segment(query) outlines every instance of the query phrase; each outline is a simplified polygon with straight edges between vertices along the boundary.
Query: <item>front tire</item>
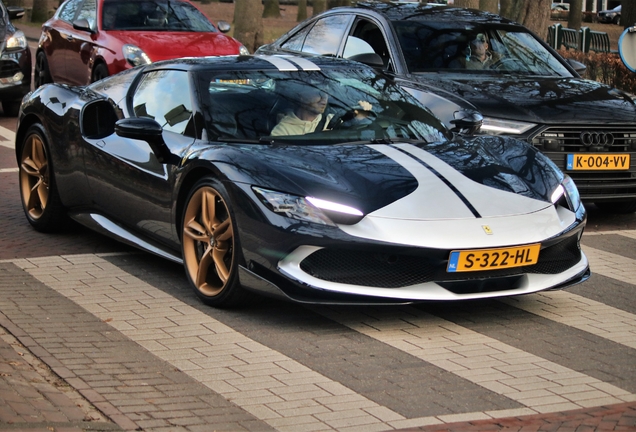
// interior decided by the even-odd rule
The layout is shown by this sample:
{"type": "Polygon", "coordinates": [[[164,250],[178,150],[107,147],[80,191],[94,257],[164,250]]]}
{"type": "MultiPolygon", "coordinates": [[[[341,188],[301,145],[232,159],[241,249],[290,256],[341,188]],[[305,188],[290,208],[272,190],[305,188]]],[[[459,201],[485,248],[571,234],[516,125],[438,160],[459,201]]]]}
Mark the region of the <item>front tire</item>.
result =
{"type": "Polygon", "coordinates": [[[68,217],[62,203],[58,192],[51,160],[50,148],[45,137],[44,129],[41,125],[35,124],[28,129],[21,146],[19,170],[19,179],[20,193],[24,212],[28,221],[38,232],[51,232],[60,231],[67,226],[68,217]]]}
{"type": "Polygon", "coordinates": [[[109,74],[107,66],[103,63],[98,63],[93,70],[92,75],[92,81],[90,82],[95,82],[100,80],[109,76],[109,74]]]}
{"type": "Polygon", "coordinates": [[[227,307],[238,306],[247,302],[247,291],[239,285],[238,267],[241,257],[237,226],[229,202],[228,195],[223,185],[215,178],[207,177],[199,181],[192,189],[187,199],[182,222],[182,246],[184,265],[189,280],[200,300],[205,304],[216,307],[227,307]]]}

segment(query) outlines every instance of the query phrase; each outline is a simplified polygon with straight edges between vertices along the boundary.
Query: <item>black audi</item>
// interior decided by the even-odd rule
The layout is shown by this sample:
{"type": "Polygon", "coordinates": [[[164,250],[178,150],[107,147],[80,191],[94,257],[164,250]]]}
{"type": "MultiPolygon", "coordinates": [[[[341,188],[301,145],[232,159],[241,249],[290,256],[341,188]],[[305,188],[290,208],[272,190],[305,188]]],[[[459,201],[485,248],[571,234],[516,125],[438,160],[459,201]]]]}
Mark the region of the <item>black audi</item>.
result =
{"type": "Polygon", "coordinates": [[[602,209],[624,213],[636,211],[636,108],[633,95],[594,81],[584,79],[578,74],[585,69],[580,63],[564,59],[527,28],[494,14],[476,10],[412,3],[359,3],[354,7],[335,8],[301,23],[274,43],[260,48],[261,53],[282,52],[309,55],[324,55],[349,58],[365,54],[368,61],[374,55],[376,65],[406,81],[427,83],[472,103],[485,117],[480,133],[513,136],[527,141],[543,152],[574,179],[584,200],[594,202],[602,209]]]}

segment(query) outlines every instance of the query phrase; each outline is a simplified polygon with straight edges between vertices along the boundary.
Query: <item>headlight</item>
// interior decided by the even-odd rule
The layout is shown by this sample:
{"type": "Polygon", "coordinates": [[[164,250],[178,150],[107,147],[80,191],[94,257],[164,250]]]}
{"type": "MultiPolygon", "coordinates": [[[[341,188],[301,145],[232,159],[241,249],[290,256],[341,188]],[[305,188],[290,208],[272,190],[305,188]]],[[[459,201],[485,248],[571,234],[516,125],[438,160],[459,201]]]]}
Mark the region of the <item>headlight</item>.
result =
{"type": "Polygon", "coordinates": [[[19,30],[12,34],[8,36],[6,40],[6,49],[25,49],[27,46],[27,40],[24,33],[19,30]]]}
{"type": "Polygon", "coordinates": [[[145,52],[135,45],[125,44],[122,49],[124,58],[133,66],[145,65],[152,63],[152,62],[145,52]]]}
{"type": "Polygon", "coordinates": [[[568,176],[566,174],[562,182],[555,190],[552,194],[551,199],[552,203],[556,205],[560,205],[569,209],[574,212],[577,212],[581,204],[580,196],[577,188],[573,180],[568,176]]]}
{"type": "Polygon", "coordinates": [[[499,119],[496,118],[484,117],[480,131],[482,134],[497,135],[503,134],[518,135],[522,134],[536,126],[536,124],[516,121],[499,119]]]}
{"type": "Polygon", "coordinates": [[[239,48],[239,55],[250,55],[250,53],[248,49],[243,45],[241,44],[239,48]]]}
{"type": "Polygon", "coordinates": [[[303,197],[256,187],[251,187],[260,200],[272,211],[278,214],[291,218],[324,225],[335,226],[334,222],[346,224],[351,224],[360,220],[363,216],[362,212],[352,207],[337,203],[312,197],[303,197]]]}

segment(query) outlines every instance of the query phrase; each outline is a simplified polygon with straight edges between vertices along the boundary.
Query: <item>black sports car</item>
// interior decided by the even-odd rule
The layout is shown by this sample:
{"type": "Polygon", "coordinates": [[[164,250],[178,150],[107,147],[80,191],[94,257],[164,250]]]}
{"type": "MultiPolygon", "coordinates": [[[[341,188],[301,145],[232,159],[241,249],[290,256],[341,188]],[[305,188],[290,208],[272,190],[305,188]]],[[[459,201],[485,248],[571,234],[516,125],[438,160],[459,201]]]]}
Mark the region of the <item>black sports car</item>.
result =
{"type": "Polygon", "coordinates": [[[37,231],[58,230],[68,216],[96,230],[185,265],[187,275],[201,301],[214,306],[228,306],[246,301],[254,291],[304,302],[353,303],[401,303],[425,300],[453,300],[513,295],[569,286],[589,277],[588,261],[578,245],[587,217],[575,186],[551,161],[526,143],[506,137],[467,138],[449,131],[430,111],[389,78],[362,64],[335,59],[264,56],[243,56],[175,60],[138,67],[82,88],[51,84],[38,88],[23,102],[16,134],[16,154],[20,170],[20,190],[26,218],[37,231]]]}
{"type": "Polygon", "coordinates": [[[377,54],[380,60],[379,66],[405,80],[426,83],[467,100],[485,117],[480,132],[495,135],[505,134],[525,140],[543,152],[574,179],[584,200],[594,202],[601,208],[616,212],[636,212],[636,106],[634,96],[594,81],[581,79],[575,68],[584,67],[579,63],[565,60],[527,28],[494,14],[477,10],[403,2],[361,2],[355,7],[334,8],[302,23],[272,44],[259,48],[258,53],[279,53],[344,57],[377,54]]]}

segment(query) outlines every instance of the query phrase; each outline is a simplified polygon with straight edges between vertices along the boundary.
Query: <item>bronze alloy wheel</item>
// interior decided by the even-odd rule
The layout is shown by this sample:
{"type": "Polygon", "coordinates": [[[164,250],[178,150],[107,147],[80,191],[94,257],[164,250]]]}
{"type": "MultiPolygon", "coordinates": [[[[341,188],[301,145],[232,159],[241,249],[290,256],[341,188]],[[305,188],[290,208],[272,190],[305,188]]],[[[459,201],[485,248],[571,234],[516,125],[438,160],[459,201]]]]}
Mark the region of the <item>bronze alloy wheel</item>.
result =
{"type": "Polygon", "coordinates": [[[68,227],[69,219],[58,192],[49,147],[45,138],[46,134],[41,124],[34,124],[26,132],[19,148],[20,155],[19,164],[19,188],[24,211],[28,221],[36,230],[43,232],[51,232],[62,231],[68,227]]]}
{"type": "Polygon", "coordinates": [[[22,199],[25,211],[29,218],[36,221],[42,217],[48,205],[50,193],[49,162],[47,152],[44,144],[41,138],[38,134],[32,133],[27,138],[23,147],[20,162],[20,187],[22,199]]]}
{"type": "Polygon", "coordinates": [[[236,272],[237,262],[236,240],[235,228],[228,205],[222,193],[218,190],[219,186],[213,179],[207,179],[200,183],[194,189],[186,205],[183,221],[183,256],[185,268],[198,296],[206,303],[213,306],[226,306],[238,304],[241,289],[237,282],[236,272]]]}

